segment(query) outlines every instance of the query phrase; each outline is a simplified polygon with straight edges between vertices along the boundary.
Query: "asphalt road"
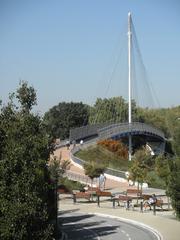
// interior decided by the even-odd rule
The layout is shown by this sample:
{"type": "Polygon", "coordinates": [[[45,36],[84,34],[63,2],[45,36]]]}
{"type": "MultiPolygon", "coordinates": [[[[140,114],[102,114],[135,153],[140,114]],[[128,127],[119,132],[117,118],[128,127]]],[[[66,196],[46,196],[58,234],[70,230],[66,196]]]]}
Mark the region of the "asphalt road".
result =
{"type": "Polygon", "coordinates": [[[59,216],[59,220],[62,225],[61,228],[66,234],[68,240],[82,240],[86,239],[97,240],[151,240],[157,240],[158,238],[153,232],[140,226],[107,217],[98,216],[93,214],[82,214],[75,211],[65,211],[59,216]]]}

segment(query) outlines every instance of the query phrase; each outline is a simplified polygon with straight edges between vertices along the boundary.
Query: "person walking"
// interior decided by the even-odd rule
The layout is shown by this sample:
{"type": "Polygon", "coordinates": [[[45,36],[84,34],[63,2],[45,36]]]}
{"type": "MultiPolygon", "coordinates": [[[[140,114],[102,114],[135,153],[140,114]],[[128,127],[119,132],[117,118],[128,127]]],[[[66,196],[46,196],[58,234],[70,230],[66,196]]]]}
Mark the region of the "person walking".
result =
{"type": "Polygon", "coordinates": [[[99,187],[101,191],[104,191],[105,187],[106,175],[105,177],[104,173],[102,173],[99,178],[99,187]]]}

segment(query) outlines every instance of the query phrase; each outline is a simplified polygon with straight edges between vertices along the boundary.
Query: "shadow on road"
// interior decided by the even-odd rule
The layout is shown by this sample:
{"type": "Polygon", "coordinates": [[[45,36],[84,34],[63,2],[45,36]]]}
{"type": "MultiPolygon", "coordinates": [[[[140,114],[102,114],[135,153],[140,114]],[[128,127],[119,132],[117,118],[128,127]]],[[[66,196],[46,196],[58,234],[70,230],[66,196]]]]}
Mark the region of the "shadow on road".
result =
{"type": "Polygon", "coordinates": [[[74,215],[72,211],[64,211],[66,212],[61,212],[61,214],[59,220],[60,224],[60,228],[68,235],[68,240],[75,239],[73,240],[82,239],[90,239],[94,240],[101,236],[109,235],[117,232],[115,230],[121,226],[115,226],[107,225],[105,220],[98,220],[96,216],[92,214],[75,214],[74,215]],[[71,215],[68,214],[70,213],[71,215]]]}

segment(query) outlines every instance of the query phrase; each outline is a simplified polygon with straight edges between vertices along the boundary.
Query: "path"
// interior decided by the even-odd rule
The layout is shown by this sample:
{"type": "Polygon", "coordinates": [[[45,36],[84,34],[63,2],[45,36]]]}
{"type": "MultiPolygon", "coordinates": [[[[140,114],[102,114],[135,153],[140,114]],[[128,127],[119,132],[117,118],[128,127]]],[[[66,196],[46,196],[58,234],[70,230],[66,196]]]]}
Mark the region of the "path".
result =
{"type": "MultiPolygon", "coordinates": [[[[106,189],[113,189],[120,188],[122,192],[128,188],[128,183],[126,182],[121,182],[111,179],[107,177],[106,182],[106,189]]],[[[70,160],[70,149],[69,151],[66,147],[62,147],[62,148],[57,149],[54,154],[59,157],[61,153],[62,159],[66,160],[70,160]]],[[[70,171],[71,170],[73,172],[83,175],[85,175],[84,170],[76,165],[71,161],[70,171]]]]}

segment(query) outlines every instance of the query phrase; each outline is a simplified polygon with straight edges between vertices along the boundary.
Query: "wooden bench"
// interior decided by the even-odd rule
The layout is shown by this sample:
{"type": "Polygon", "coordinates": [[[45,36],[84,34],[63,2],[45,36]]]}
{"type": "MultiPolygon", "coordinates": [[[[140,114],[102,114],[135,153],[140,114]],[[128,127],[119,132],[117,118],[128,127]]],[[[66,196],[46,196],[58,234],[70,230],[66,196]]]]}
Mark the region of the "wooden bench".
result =
{"type": "MultiPolygon", "coordinates": [[[[163,208],[163,200],[162,199],[158,199],[158,196],[155,197],[157,198],[156,202],[151,205],[151,206],[156,208],[157,207],[161,208],[162,210],[163,208]]],[[[144,202],[148,200],[152,195],[142,195],[143,203],[144,206],[144,202]]],[[[141,206],[141,210],[143,210],[143,206],[141,206]]]]}
{"type": "Polygon", "coordinates": [[[87,192],[74,192],[73,195],[73,199],[74,205],[77,201],[77,198],[83,198],[88,200],[89,201],[90,201],[91,193],[87,192]]]}
{"type": "Polygon", "coordinates": [[[141,197],[142,195],[142,190],[134,189],[127,189],[126,194],[128,196],[134,196],[141,197]]]}
{"type": "Polygon", "coordinates": [[[122,202],[124,203],[125,206],[126,204],[126,208],[129,209],[130,202],[132,201],[132,197],[125,195],[119,195],[118,197],[114,197],[113,200],[113,208],[115,208],[115,203],[118,202],[118,206],[120,206],[120,202],[122,202]]]}
{"type": "Polygon", "coordinates": [[[124,192],[124,195],[119,195],[119,196],[114,198],[113,201],[113,208],[115,208],[115,203],[118,202],[118,206],[120,206],[120,202],[123,202],[125,207],[127,208],[125,209],[129,209],[130,205],[134,206],[132,202],[133,199],[137,199],[137,202],[139,198],[140,200],[142,196],[142,190],[140,190],[132,188],[132,189],[130,188],[125,191],[127,192],[124,192]]]}
{"type": "Polygon", "coordinates": [[[97,198],[97,204],[100,208],[100,197],[110,197],[110,199],[111,201],[114,195],[110,192],[106,191],[98,191],[96,192],[97,198]]]}
{"type": "Polygon", "coordinates": [[[155,204],[156,207],[161,207],[159,208],[163,209],[163,200],[161,199],[157,199],[156,203],[155,204]]]}
{"type": "Polygon", "coordinates": [[[100,191],[99,187],[91,187],[89,186],[87,191],[93,191],[97,192],[100,191]]]}

